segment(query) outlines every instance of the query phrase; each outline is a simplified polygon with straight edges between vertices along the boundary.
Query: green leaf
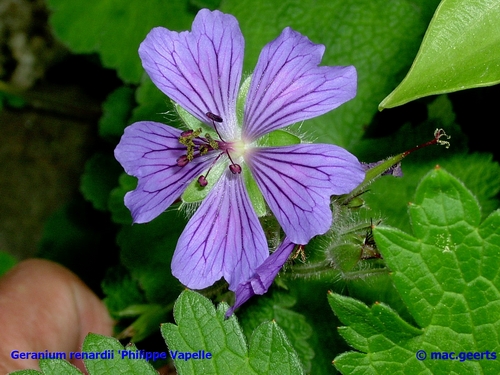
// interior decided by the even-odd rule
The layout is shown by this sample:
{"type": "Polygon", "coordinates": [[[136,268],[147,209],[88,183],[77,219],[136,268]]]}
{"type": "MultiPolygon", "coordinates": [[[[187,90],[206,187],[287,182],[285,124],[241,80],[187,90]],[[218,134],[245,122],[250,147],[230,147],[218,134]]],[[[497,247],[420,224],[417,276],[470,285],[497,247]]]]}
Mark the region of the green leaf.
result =
{"type": "Polygon", "coordinates": [[[295,298],[287,294],[276,292],[271,293],[269,292],[264,296],[257,299],[253,303],[248,305],[243,311],[240,317],[242,327],[247,338],[251,337],[252,332],[264,321],[275,321],[283,330],[297,353],[306,372],[310,373],[313,358],[315,354],[309,341],[313,333],[311,325],[306,321],[305,316],[292,310],[296,302],[295,298]]]}
{"type": "Polygon", "coordinates": [[[137,349],[134,344],[129,344],[124,348],[116,339],[100,335],[90,333],[84,340],[82,351],[89,353],[113,353],[112,358],[104,359],[83,359],[84,363],[90,375],[113,374],[132,374],[157,375],[157,373],[151,365],[146,360],[140,359],[132,359],[127,356],[123,356],[124,350],[135,352],[137,349]]]}
{"type": "MultiPolygon", "coordinates": [[[[310,374],[319,375],[330,375],[338,373],[332,365],[333,356],[350,348],[338,333],[336,327],[341,324],[331,311],[326,298],[327,292],[333,288],[339,290],[345,290],[345,283],[338,283],[339,277],[334,275],[327,280],[318,278],[314,276],[306,279],[294,277],[294,269],[293,267],[291,279],[286,277],[288,272],[282,273],[278,279],[286,283],[286,286],[297,301],[296,305],[293,306],[293,311],[297,312],[304,316],[308,325],[312,326],[312,336],[306,339],[308,341],[298,345],[292,341],[293,337],[287,335],[290,339],[300,358],[302,358],[301,350],[306,346],[311,346],[314,352],[314,357],[311,362],[311,370],[306,373],[310,374]]],[[[259,304],[260,299],[265,298],[269,293],[261,297],[255,297],[243,306],[242,310],[244,316],[246,308],[256,303],[259,304]]],[[[238,319],[242,313],[238,311],[238,319]]],[[[309,252],[307,252],[308,258],[309,261],[309,252]]],[[[304,367],[308,361],[305,361],[304,367]]]]}
{"type": "Polygon", "coordinates": [[[179,374],[283,374],[303,374],[302,368],[296,354],[281,328],[274,322],[263,323],[254,331],[248,348],[242,331],[234,315],[226,320],[224,315],[228,308],[227,304],[220,304],[217,311],[208,299],[192,291],[185,291],[179,297],[174,308],[174,315],[177,325],[168,323],[161,326],[162,334],[166,341],[170,351],[185,352],[191,353],[203,351],[211,355],[210,359],[193,360],[173,359],[179,374]]]}
{"type": "Polygon", "coordinates": [[[184,125],[179,117],[174,103],[154,85],[149,77],[145,76],[137,89],[135,95],[135,99],[138,105],[133,111],[131,119],[129,121],[130,123],[138,121],[154,121],[164,123],[174,127],[180,128],[184,125]]]}
{"type": "Polygon", "coordinates": [[[108,269],[105,278],[101,285],[103,291],[106,295],[104,301],[111,315],[114,319],[118,319],[120,317],[120,313],[131,305],[138,305],[146,303],[145,298],[136,280],[133,280],[128,271],[121,265],[108,269]]]}
{"type": "Polygon", "coordinates": [[[383,304],[375,304],[370,308],[358,301],[337,295],[329,295],[329,301],[333,310],[345,326],[339,331],[349,344],[361,352],[348,352],[337,357],[333,364],[343,373],[362,373],[488,374],[499,373],[500,365],[497,360],[492,360],[491,353],[500,351],[500,245],[500,211],[495,211],[481,223],[481,211],[476,199],[462,183],[441,168],[437,168],[427,174],[418,187],[414,203],[410,205],[410,216],[412,221],[414,237],[390,227],[377,227],[374,231],[376,243],[392,273],[394,284],[419,328],[415,328],[404,321],[389,307],[383,304]],[[483,353],[483,360],[431,360],[432,352],[472,352],[483,353]],[[428,356],[426,360],[416,360],[418,350],[424,350],[428,356]]]}
{"type": "Polygon", "coordinates": [[[123,86],[110,93],[103,104],[103,114],[99,121],[99,135],[105,139],[109,139],[121,137],[130,117],[134,103],[134,90],[128,87],[123,86]]]}
{"type": "Polygon", "coordinates": [[[113,235],[115,230],[107,220],[102,220],[102,214],[94,210],[81,198],[63,206],[49,217],[44,225],[42,238],[38,247],[37,257],[54,261],[68,268],[75,273],[92,289],[97,291],[107,268],[112,264],[116,264],[116,250],[106,236],[113,235]]]}
{"type": "Polygon", "coordinates": [[[27,370],[21,370],[9,373],[8,375],[43,375],[43,373],[39,371],[29,369],[27,370]]]}
{"type": "Polygon", "coordinates": [[[171,261],[177,241],[187,222],[182,213],[174,209],[169,209],[149,223],[138,225],[124,225],[118,236],[117,241],[121,249],[121,261],[130,272],[133,278],[137,280],[147,296],[148,303],[164,305],[173,302],[183,288],[171,272],[171,261]],[[143,253],[147,248],[147,256],[143,253]]]}
{"type": "Polygon", "coordinates": [[[122,169],[113,156],[109,154],[100,153],[96,153],[85,163],[85,170],[82,176],[80,187],[80,189],[86,200],[90,201],[93,205],[95,209],[103,211],[108,210],[108,203],[111,192],[115,187],[119,176],[122,169]]]}
{"type": "Polygon", "coordinates": [[[62,374],[69,375],[81,375],[82,373],[74,366],[64,360],[60,360],[56,359],[52,360],[46,360],[40,360],[39,364],[43,374],[46,375],[58,375],[62,374]]]}
{"type": "MultiPolygon", "coordinates": [[[[75,358],[77,354],[82,358],[89,375],[121,374],[140,375],[157,375],[156,370],[144,359],[131,358],[123,353],[131,352],[135,353],[137,349],[134,344],[129,344],[125,348],[114,338],[91,333],[85,338],[81,352],[71,352],[75,358]]],[[[31,370],[22,370],[11,373],[11,375],[81,375],[82,373],[75,367],[64,360],[58,359],[40,359],[39,364],[42,372],[31,370]]]]}
{"type": "Polygon", "coordinates": [[[5,273],[17,263],[17,260],[11,255],[10,254],[3,251],[0,251],[0,276],[1,276],[5,273]]]}
{"type": "Polygon", "coordinates": [[[419,51],[408,74],[396,89],[380,103],[379,110],[397,106],[424,96],[456,91],[475,87],[488,86],[500,82],[500,3],[496,0],[443,0],[437,10],[429,26],[419,51]]]}
{"type": "Polygon", "coordinates": [[[0,81],[0,111],[6,104],[10,107],[17,108],[22,108],[26,105],[26,101],[22,97],[15,94],[11,93],[12,89],[5,83],[0,81]]]}
{"type": "Polygon", "coordinates": [[[119,186],[114,188],[109,195],[109,199],[108,206],[111,212],[112,216],[112,221],[118,224],[131,225],[132,223],[132,219],[130,211],[124,204],[124,197],[127,192],[132,190],[136,188],[137,182],[137,178],[126,174],[127,173],[123,173],[118,177],[119,186]]]}
{"type": "Polygon", "coordinates": [[[76,53],[99,53],[104,67],[117,69],[119,77],[126,82],[138,83],[144,72],[137,52],[139,45],[152,28],[158,26],[165,26],[172,30],[188,30],[194,17],[187,10],[187,4],[185,0],[173,0],[169,1],[157,0],[127,1],[103,0],[74,0],[69,2],[64,0],[49,0],[48,5],[51,11],[50,22],[57,36],[76,53]]]}
{"type": "Polygon", "coordinates": [[[311,134],[326,143],[334,143],[347,148],[361,137],[364,125],[370,123],[373,116],[377,112],[378,104],[399,81],[401,72],[409,67],[414,57],[433,11],[438,3],[437,0],[416,1],[406,0],[394,0],[388,6],[385,0],[337,0],[318,2],[314,0],[291,0],[286,2],[286,7],[282,0],[243,0],[241,1],[226,1],[221,4],[221,10],[235,15],[239,21],[245,40],[245,57],[244,72],[252,72],[263,46],[277,37],[285,27],[289,26],[305,35],[313,42],[324,44],[326,48],[324,57],[321,65],[354,65],[358,72],[358,92],[356,98],[323,116],[306,121],[300,126],[302,131],[311,134]]]}
{"type": "Polygon", "coordinates": [[[131,337],[131,342],[139,342],[158,332],[158,328],[163,322],[167,321],[172,310],[173,303],[167,306],[157,305],[133,305],[122,311],[119,313],[124,317],[134,316],[138,318],[122,332],[121,332],[118,337],[120,339],[131,337]]]}

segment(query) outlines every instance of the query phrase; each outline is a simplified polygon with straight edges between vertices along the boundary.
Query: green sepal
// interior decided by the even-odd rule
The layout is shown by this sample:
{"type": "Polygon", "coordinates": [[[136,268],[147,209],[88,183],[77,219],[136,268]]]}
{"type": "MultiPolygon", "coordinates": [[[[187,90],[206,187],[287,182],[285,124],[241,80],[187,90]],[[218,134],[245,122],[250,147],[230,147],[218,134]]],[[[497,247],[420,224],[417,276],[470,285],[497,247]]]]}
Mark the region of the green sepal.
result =
{"type": "Polygon", "coordinates": [[[339,245],[335,247],[335,251],[331,251],[332,257],[335,263],[336,268],[340,270],[343,273],[353,270],[356,265],[360,262],[361,252],[361,246],[357,244],[351,243],[345,243],[339,245]]]}
{"type": "MultiPolygon", "coordinates": [[[[215,163],[211,169],[208,177],[207,178],[208,183],[205,187],[201,187],[196,178],[188,185],[181,197],[182,201],[185,203],[194,203],[202,201],[208,194],[219,180],[225,171],[228,166],[227,162],[222,162],[218,163],[215,163]]],[[[202,174],[206,176],[206,170],[202,174]]]]}
{"type": "Polygon", "coordinates": [[[264,216],[267,212],[267,206],[263,196],[258,186],[248,167],[243,168],[244,180],[245,185],[253,207],[258,217],[264,216]]]}
{"type": "Polygon", "coordinates": [[[240,87],[240,89],[238,95],[236,107],[236,115],[237,113],[238,124],[243,124],[244,118],[243,119],[244,113],[244,109],[251,81],[252,75],[251,75],[244,79],[244,80],[240,87]]]}
{"type": "Polygon", "coordinates": [[[207,125],[207,124],[200,121],[195,117],[178,104],[172,101],[173,106],[175,109],[180,119],[183,123],[188,129],[195,130],[202,129],[202,137],[204,137],[205,133],[209,133],[213,138],[217,139],[219,138],[217,134],[214,129],[207,125]]]}
{"type": "Polygon", "coordinates": [[[266,134],[257,140],[257,145],[260,147],[278,147],[292,145],[301,143],[301,139],[297,136],[285,130],[276,130],[266,134]]]}

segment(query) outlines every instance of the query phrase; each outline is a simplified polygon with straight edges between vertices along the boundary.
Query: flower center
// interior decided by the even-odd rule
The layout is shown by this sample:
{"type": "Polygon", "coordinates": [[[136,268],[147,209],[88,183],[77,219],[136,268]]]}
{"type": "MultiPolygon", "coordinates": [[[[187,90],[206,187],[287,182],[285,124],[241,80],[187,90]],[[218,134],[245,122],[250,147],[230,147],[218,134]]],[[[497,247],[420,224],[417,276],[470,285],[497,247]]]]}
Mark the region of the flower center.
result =
{"type": "Polygon", "coordinates": [[[219,150],[220,152],[213,162],[206,174],[199,176],[197,181],[201,187],[207,186],[208,182],[206,178],[214,165],[225,153],[230,161],[229,170],[234,174],[239,174],[242,170],[239,164],[234,163],[233,159],[242,156],[245,149],[245,145],[242,141],[230,142],[224,141],[217,129],[216,124],[223,121],[221,117],[210,112],[207,112],[207,117],[212,120],[213,126],[220,140],[214,140],[210,134],[206,133],[204,137],[199,137],[202,133],[202,129],[183,131],[179,138],[179,143],[186,146],[187,150],[186,154],[179,157],[176,162],[179,167],[183,167],[195,158],[206,154],[211,151],[219,150]]]}

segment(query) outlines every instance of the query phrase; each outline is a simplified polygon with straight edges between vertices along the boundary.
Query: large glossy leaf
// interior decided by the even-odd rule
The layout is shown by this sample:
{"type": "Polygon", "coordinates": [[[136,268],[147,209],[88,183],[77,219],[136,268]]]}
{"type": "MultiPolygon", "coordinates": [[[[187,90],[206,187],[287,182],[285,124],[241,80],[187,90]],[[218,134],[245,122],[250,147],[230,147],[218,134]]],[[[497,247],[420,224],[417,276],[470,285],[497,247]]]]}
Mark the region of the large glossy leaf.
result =
{"type": "Polygon", "coordinates": [[[443,0],[437,10],[430,24],[416,58],[408,74],[398,87],[380,103],[379,109],[394,107],[424,96],[450,92],[471,88],[492,85],[500,82],[500,2],[496,0],[443,0]]]}

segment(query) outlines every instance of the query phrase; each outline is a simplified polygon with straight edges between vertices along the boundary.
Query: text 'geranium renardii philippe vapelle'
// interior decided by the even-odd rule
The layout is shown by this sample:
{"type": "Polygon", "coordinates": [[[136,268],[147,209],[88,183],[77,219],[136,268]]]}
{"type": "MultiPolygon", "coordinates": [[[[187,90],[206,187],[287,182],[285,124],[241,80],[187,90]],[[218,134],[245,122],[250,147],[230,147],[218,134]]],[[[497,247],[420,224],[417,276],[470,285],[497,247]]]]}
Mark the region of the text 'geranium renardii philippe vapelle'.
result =
{"type": "MultiPolygon", "coordinates": [[[[308,38],[289,28],[263,48],[247,89],[243,112],[236,111],[243,65],[244,40],[237,21],[234,16],[204,9],[197,14],[190,32],[174,32],[161,27],[154,28],[142,43],[139,52],[144,68],[156,86],[211,132],[195,129],[181,130],[160,123],[143,121],[127,126],[114,154],[127,173],[138,178],[137,188],[125,195],[125,204],[130,209],[134,223],[145,223],[157,217],[179,197],[194,179],[200,187],[210,184],[211,189],[188,223],[178,241],[172,261],[172,272],[187,288],[198,289],[206,288],[223,277],[233,291],[252,278],[260,265],[277,273],[276,267],[270,267],[268,243],[247,191],[248,179],[254,179],[264,198],[286,235],[286,248],[289,254],[295,244],[305,244],[314,236],[325,233],[332,224],[330,196],[349,193],[363,181],[365,173],[357,158],[339,146],[323,144],[297,144],[278,147],[262,146],[259,138],[284,127],[326,113],[354,97],[356,93],[356,70],[353,66],[339,67],[319,66],[325,47],[312,43],[308,38]],[[221,174],[210,171],[222,167],[221,174]]],[[[287,258],[281,255],[279,268],[287,258]]]]}

